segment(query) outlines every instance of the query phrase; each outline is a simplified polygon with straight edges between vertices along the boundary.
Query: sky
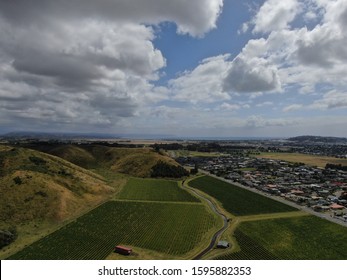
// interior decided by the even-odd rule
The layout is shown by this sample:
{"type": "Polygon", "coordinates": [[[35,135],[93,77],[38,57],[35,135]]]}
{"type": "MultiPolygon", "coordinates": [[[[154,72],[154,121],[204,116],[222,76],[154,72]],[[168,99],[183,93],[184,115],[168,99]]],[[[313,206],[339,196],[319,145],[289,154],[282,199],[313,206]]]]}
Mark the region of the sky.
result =
{"type": "Polygon", "coordinates": [[[171,0],[0,0],[0,133],[19,131],[63,132],[162,135],[173,137],[288,137],[302,135],[347,136],[347,0],[337,0],[171,0]]]}

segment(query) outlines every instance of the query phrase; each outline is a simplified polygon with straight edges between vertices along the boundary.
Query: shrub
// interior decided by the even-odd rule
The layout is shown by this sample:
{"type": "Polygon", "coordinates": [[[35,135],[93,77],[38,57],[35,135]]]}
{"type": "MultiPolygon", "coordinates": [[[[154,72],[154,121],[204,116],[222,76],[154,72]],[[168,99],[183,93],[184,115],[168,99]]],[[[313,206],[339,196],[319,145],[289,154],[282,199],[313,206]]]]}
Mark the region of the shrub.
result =
{"type": "Polygon", "coordinates": [[[14,184],[21,185],[22,183],[22,181],[20,177],[18,176],[16,177],[12,180],[16,183],[14,184]]]}

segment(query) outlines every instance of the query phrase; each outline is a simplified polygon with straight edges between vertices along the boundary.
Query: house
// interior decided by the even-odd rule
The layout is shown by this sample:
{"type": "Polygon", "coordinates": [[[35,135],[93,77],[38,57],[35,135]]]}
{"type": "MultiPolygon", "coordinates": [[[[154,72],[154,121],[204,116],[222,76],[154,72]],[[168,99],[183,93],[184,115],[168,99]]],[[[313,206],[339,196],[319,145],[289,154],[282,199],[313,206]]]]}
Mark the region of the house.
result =
{"type": "Polygon", "coordinates": [[[120,245],[116,246],[114,249],[114,252],[124,255],[130,255],[132,253],[132,249],[130,248],[129,248],[122,246],[118,246],[120,245]]]}
{"type": "Polygon", "coordinates": [[[330,208],[333,210],[343,210],[345,207],[336,203],[334,203],[330,205],[330,208]]]}
{"type": "Polygon", "coordinates": [[[217,248],[221,248],[225,249],[230,247],[230,245],[228,241],[222,241],[222,240],[217,243],[217,248]]]}

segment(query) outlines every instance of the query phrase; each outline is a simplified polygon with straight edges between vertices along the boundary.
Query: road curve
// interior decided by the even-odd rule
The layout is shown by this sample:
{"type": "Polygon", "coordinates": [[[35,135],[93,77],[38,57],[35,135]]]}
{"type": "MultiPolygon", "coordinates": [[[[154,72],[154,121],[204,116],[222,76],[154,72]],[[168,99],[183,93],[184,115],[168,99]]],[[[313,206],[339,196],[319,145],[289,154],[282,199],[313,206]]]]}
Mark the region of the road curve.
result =
{"type": "Polygon", "coordinates": [[[215,213],[221,217],[222,217],[223,221],[223,227],[220,229],[214,234],[208,247],[206,248],[193,258],[193,260],[198,260],[202,258],[202,256],[203,256],[214,248],[216,241],[220,236],[226,229],[228,226],[228,219],[224,214],[219,211],[214,203],[209,199],[202,195],[192,188],[187,185],[185,187],[184,182],[186,181],[182,181],[182,186],[188,189],[196,194],[197,196],[206,201],[214,213],[215,213]]]}

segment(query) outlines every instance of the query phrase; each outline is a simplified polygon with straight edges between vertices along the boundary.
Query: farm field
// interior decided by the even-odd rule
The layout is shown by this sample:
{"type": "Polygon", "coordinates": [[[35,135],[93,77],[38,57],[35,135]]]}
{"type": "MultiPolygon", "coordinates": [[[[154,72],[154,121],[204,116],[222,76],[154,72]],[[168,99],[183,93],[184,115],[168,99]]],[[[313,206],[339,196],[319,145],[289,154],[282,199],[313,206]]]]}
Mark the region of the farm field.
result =
{"type": "Polygon", "coordinates": [[[152,250],[170,255],[175,259],[186,254],[205,240],[206,244],[209,240],[205,238],[205,234],[215,226],[217,221],[205,208],[203,204],[171,203],[159,203],[119,201],[109,201],[55,232],[45,237],[13,255],[9,259],[80,259],[105,259],[112,251],[115,245],[122,244],[152,250]]]}
{"type": "Polygon", "coordinates": [[[201,176],[189,182],[189,185],[194,188],[198,189],[217,199],[222,205],[224,209],[234,215],[250,215],[282,212],[293,211],[297,211],[297,209],[265,197],[255,193],[222,181],[209,176],[201,176]]]}
{"type": "Polygon", "coordinates": [[[258,243],[238,229],[237,229],[234,234],[234,235],[238,242],[240,247],[241,251],[236,252],[223,255],[220,256],[215,259],[220,260],[273,260],[277,259],[277,257],[271,253],[258,243]]]}
{"type": "Polygon", "coordinates": [[[335,157],[319,156],[311,155],[296,153],[261,153],[260,155],[256,155],[256,157],[263,158],[265,158],[277,160],[282,160],[290,162],[300,162],[304,163],[308,165],[320,167],[324,168],[327,163],[346,165],[347,165],[347,159],[333,158],[335,157]]]}
{"type": "Polygon", "coordinates": [[[118,197],[121,199],[132,200],[162,201],[170,201],[201,202],[197,198],[193,196],[185,190],[181,189],[178,185],[177,181],[164,180],[156,179],[147,179],[131,178],[123,188],[118,197]]]}
{"type": "Polygon", "coordinates": [[[173,150],[169,151],[169,154],[174,157],[189,157],[187,156],[194,157],[215,157],[226,156],[225,154],[216,152],[201,152],[197,151],[179,150],[173,150]]]}
{"type": "Polygon", "coordinates": [[[347,228],[327,221],[314,216],[304,216],[306,217],[275,219],[271,220],[262,220],[250,222],[242,222],[235,232],[235,236],[241,247],[241,252],[233,253],[219,257],[219,259],[266,259],[272,255],[276,258],[281,259],[316,259],[320,260],[337,259],[347,260],[347,228]]]}

